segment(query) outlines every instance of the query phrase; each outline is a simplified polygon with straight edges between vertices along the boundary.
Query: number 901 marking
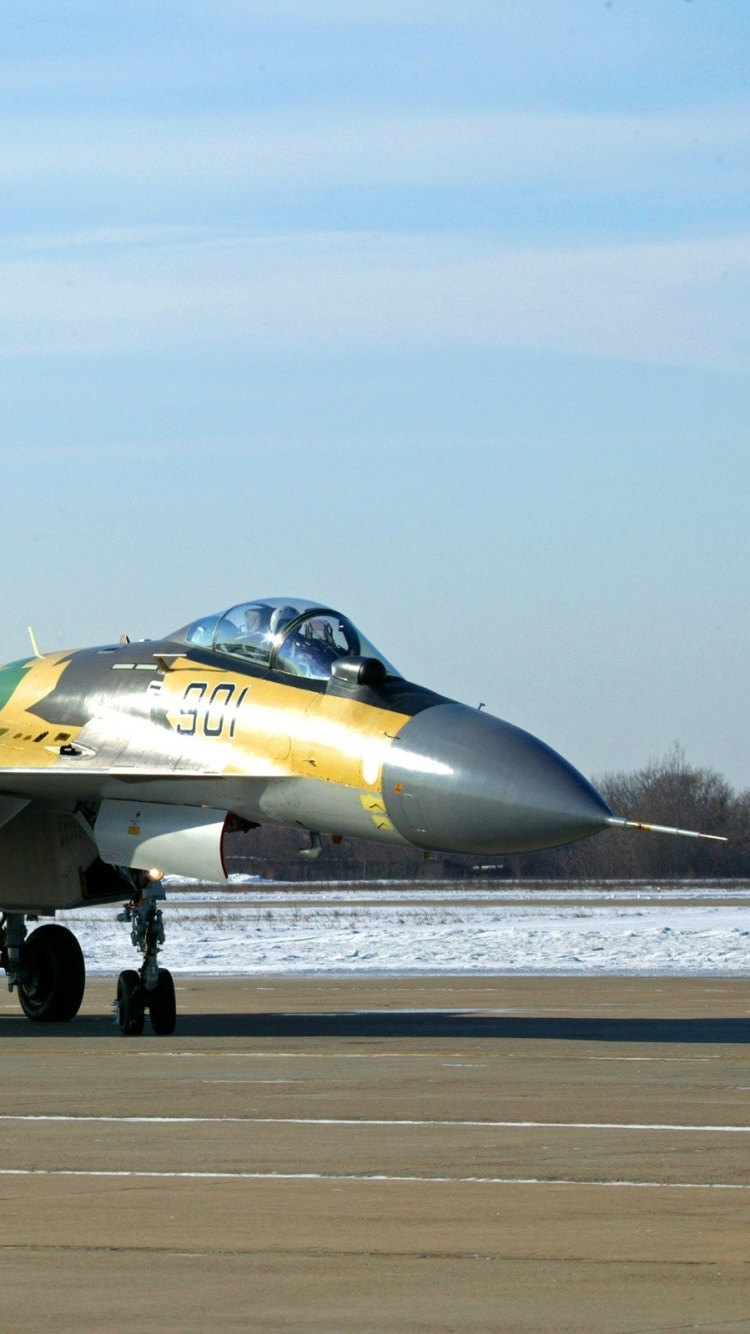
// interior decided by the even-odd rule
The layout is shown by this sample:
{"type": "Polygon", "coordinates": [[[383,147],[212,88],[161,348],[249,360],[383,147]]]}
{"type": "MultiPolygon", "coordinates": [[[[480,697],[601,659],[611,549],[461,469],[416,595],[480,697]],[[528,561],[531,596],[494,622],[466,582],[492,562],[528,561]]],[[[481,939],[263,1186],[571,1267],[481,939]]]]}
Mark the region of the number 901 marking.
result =
{"type": "Polygon", "coordinates": [[[200,722],[204,736],[217,739],[223,735],[226,724],[229,720],[228,735],[230,739],[234,737],[238,711],[248,691],[248,687],[244,688],[234,701],[231,711],[231,718],[228,719],[229,707],[235,693],[235,685],[226,681],[215,686],[206,704],[205,709],[200,708],[208,690],[208,682],[192,682],[187,687],[184,693],[180,717],[176,729],[178,733],[187,736],[196,735],[200,722]]]}

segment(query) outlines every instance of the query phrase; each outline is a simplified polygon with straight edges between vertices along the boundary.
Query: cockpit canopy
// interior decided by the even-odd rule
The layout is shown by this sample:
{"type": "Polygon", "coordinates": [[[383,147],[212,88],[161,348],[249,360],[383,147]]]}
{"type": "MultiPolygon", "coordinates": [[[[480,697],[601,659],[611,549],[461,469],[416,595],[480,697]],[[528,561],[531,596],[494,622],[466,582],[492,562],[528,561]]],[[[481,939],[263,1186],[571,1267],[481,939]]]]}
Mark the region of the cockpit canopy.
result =
{"type": "Polygon", "coordinates": [[[388,675],[399,677],[399,673],[355,627],[349,619],[334,610],[307,599],[275,597],[242,603],[225,612],[205,617],[178,631],[171,638],[198,647],[232,655],[260,667],[286,672],[292,675],[321,680],[330,679],[333,664],[337,659],[357,655],[377,659],[383,664],[388,675]]]}

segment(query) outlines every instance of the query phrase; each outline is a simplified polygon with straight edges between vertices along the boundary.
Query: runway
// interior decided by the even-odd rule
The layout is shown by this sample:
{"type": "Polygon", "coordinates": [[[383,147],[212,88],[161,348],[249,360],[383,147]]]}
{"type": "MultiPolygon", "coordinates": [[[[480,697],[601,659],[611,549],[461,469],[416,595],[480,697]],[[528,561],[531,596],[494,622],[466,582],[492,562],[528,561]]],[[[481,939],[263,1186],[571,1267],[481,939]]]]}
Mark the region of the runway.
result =
{"type": "Polygon", "coordinates": [[[5,993],[0,1006],[3,1081],[0,1102],[0,1240],[4,1329],[108,1331],[396,1331],[750,1331],[750,989],[744,980],[622,977],[443,978],[311,978],[178,979],[180,1018],[176,1037],[123,1039],[111,1021],[112,980],[93,979],[79,1020],[64,1026],[31,1026],[5,993]]]}

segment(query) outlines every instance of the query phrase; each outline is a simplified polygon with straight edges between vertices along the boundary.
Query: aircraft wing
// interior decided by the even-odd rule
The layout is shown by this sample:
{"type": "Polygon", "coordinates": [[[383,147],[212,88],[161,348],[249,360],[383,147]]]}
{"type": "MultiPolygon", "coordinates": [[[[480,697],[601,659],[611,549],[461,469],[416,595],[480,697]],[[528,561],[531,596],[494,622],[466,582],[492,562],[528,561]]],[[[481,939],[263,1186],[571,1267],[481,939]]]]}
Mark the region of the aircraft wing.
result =
{"type": "Polygon", "coordinates": [[[133,766],[74,770],[67,767],[0,769],[0,796],[40,801],[60,809],[73,810],[79,802],[124,799],[190,805],[204,805],[231,811],[255,802],[269,782],[278,781],[278,775],[245,777],[208,771],[170,771],[163,768],[133,766]]]}

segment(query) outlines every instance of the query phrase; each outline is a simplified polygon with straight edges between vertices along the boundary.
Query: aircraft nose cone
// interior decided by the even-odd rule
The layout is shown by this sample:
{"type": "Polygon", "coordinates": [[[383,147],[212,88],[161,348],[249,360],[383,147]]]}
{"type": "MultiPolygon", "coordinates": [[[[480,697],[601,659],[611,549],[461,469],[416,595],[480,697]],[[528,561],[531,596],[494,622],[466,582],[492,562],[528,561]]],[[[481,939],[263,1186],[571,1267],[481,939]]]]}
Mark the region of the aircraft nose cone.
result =
{"type": "Polygon", "coordinates": [[[402,835],[419,846],[455,852],[492,853],[529,851],[574,841],[605,829],[611,810],[590,783],[566,760],[533,735],[492,716],[456,703],[445,703],[425,710],[406,723],[393,744],[383,771],[383,798],[389,818],[402,835]]]}

